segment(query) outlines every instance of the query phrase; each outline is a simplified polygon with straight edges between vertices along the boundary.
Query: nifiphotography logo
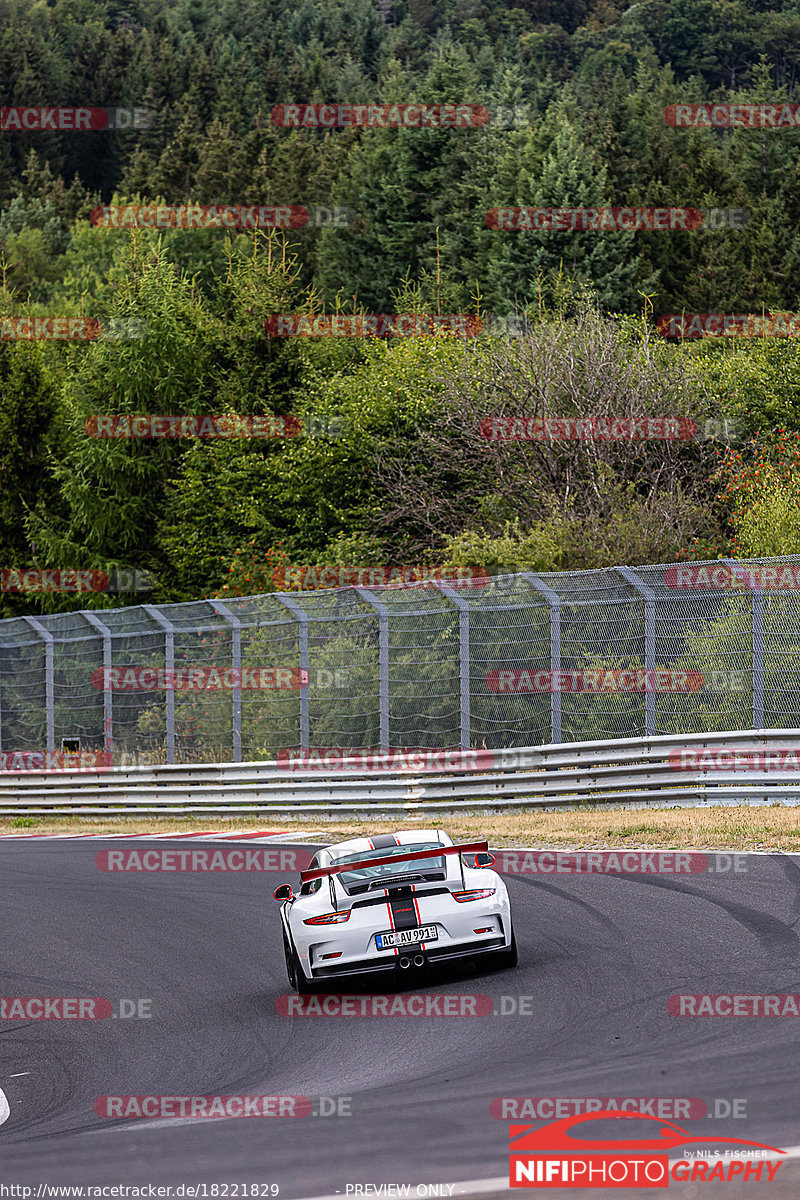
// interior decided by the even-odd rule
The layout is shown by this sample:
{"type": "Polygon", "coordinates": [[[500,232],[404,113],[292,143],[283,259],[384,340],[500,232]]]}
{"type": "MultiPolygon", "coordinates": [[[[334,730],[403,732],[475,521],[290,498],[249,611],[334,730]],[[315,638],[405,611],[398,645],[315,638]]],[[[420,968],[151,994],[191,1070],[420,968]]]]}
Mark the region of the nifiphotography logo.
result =
{"type": "Polygon", "coordinates": [[[565,1188],[669,1187],[670,1182],[771,1182],[782,1163],[766,1161],[766,1156],[786,1153],[774,1147],[742,1139],[698,1136],[677,1125],[637,1113],[608,1110],[588,1114],[574,1115],[538,1128],[516,1124],[510,1124],[510,1187],[565,1188]],[[644,1137],[594,1137],[592,1123],[610,1120],[648,1122],[644,1137]],[[668,1152],[699,1143],[711,1143],[742,1147],[737,1150],[714,1150],[712,1159],[707,1151],[698,1152],[702,1157],[689,1157],[694,1151],[684,1152],[684,1157],[671,1160],[668,1152]]]}

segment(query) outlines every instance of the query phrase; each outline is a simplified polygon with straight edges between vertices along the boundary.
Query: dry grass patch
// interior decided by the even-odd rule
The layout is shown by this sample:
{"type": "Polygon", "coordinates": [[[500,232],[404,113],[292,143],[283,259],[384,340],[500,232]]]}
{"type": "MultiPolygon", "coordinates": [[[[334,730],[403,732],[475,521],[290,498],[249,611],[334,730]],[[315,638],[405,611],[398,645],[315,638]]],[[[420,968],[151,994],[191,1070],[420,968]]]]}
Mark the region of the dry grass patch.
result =
{"type": "Polygon", "coordinates": [[[322,822],[313,818],[287,819],[265,815],[232,820],[223,818],[86,817],[0,818],[0,834],[19,833],[111,834],[267,830],[297,832],[315,841],[333,841],[369,832],[377,833],[440,824],[454,839],[469,840],[486,837],[494,846],[532,846],[542,848],[600,849],[624,846],[632,849],[691,848],[779,850],[800,852],[800,807],[732,807],[635,810],[592,810],[544,812],[534,810],[503,813],[416,816],[412,819],[345,819],[322,822]]]}

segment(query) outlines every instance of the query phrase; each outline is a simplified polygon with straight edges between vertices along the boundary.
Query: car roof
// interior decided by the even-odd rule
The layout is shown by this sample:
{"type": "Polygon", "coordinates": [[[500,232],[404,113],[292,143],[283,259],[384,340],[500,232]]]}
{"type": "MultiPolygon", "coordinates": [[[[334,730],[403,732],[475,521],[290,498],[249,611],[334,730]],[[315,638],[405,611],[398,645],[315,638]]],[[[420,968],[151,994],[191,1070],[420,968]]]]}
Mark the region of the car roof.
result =
{"type": "Polygon", "coordinates": [[[375,835],[375,839],[365,836],[351,839],[325,847],[324,852],[332,862],[344,855],[355,853],[362,853],[366,856],[380,857],[382,851],[389,853],[395,846],[412,845],[421,842],[434,842],[444,845],[453,845],[452,840],[444,831],[433,829],[406,829],[387,835],[375,835]],[[393,839],[392,845],[386,845],[385,840],[388,836],[393,839]],[[378,840],[378,847],[373,843],[378,840]]]}

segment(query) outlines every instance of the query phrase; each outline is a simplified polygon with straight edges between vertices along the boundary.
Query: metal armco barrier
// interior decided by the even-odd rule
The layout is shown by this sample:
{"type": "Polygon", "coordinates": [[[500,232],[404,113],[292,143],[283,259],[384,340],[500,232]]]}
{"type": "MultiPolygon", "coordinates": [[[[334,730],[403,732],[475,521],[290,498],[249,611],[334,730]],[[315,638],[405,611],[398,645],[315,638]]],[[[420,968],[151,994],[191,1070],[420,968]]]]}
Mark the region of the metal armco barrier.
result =
{"type": "Polygon", "coordinates": [[[583,805],[696,805],[800,803],[800,729],[727,732],[563,744],[492,751],[440,752],[443,769],[434,761],[432,770],[383,768],[354,759],[331,766],[291,768],[273,761],[93,770],[0,772],[0,816],[46,814],[116,815],[223,814],[232,817],[256,813],[326,815],[349,812],[442,810],[583,805]]]}

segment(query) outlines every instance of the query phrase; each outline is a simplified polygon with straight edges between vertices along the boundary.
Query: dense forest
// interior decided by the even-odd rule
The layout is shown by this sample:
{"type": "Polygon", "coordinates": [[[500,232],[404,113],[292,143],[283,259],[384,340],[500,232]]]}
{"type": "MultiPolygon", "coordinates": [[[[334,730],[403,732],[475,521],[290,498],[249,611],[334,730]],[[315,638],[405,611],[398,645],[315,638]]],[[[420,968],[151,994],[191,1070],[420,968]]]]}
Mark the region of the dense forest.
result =
{"type": "Polygon", "coordinates": [[[0,0],[0,67],[4,111],[46,104],[146,111],[148,118],[125,130],[19,129],[5,115],[0,132],[0,570],[0,615],[250,593],[286,586],[291,564],[557,570],[702,557],[800,552],[800,365],[795,324],[778,325],[784,336],[745,336],[664,337],[664,314],[790,314],[800,308],[800,128],[794,123],[800,41],[800,0],[645,0],[626,7],[606,0],[236,0],[0,0]],[[471,128],[287,127],[274,119],[276,105],[481,105],[489,119],[471,128]],[[312,216],[286,228],[113,228],[97,220],[102,206],[288,206],[312,216]],[[443,321],[416,337],[275,337],[275,314],[466,314],[471,334],[462,337],[443,321]],[[704,215],[686,228],[499,228],[493,210],[515,208],[691,209],[704,215]],[[103,414],[274,417],[266,437],[96,437],[103,414]],[[634,421],[680,418],[695,434],[671,438],[492,438],[487,421],[572,418],[634,421]],[[138,570],[152,589],[82,594],[26,590],[13,568],[138,570]],[[787,116],[780,128],[675,126],[664,110],[703,103],[768,106],[787,116]],[[70,341],[20,336],[37,318],[70,319],[93,334],[70,341]]]}

